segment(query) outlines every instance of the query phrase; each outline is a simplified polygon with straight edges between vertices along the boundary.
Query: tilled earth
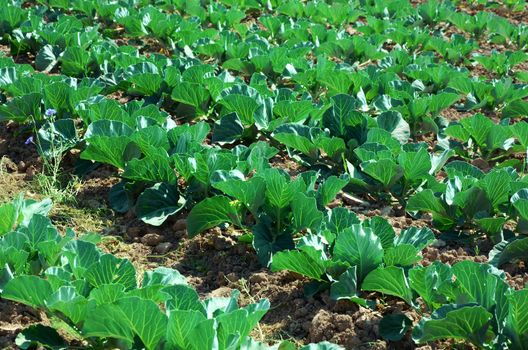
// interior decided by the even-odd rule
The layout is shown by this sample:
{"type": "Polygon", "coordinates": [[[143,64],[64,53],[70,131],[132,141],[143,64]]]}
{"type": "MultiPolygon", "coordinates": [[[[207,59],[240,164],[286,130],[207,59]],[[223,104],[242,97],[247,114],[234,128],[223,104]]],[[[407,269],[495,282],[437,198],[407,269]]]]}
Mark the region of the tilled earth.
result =
{"type": "MultiPolygon", "coordinates": [[[[304,295],[304,287],[308,280],[291,272],[273,273],[260,265],[251,246],[238,242],[239,233],[231,228],[215,228],[193,239],[187,238],[185,213],[172,219],[159,228],[149,226],[135,219],[133,213],[115,217],[107,205],[108,190],[118,181],[116,174],[105,168],[100,168],[84,180],[70,215],[63,215],[64,205],[50,214],[59,228],[72,227],[80,234],[89,229],[97,231],[105,235],[101,248],[118,256],[129,258],[140,272],[160,266],[172,267],[183,273],[202,296],[228,296],[234,288],[241,291],[241,304],[247,304],[262,298],[268,298],[272,306],[253,335],[260,340],[275,341],[288,338],[303,343],[318,342],[326,340],[340,344],[349,349],[367,349],[416,348],[409,334],[401,341],[396,343],[380,340],[379,323],[384,314],[403,313],[415,322],[419,320],[418,314],[406,304],[398,299],[370,293],[365,297],[378,301],[376,309],[363,308],[351,302],[330,300],[328,292],[307,299],[304,295]],[[84,215],[95,210],[103,216],[84,215]]],[[[474,245],[446,242],[441,239],[423,251],[423,265],[436,261],[452,264],[468,259],[485,263],[492,244],[483,238],[474,245]]],[[[430,218],[414,219],[406,216],[398,207],[366,202],[359,204],[350,201],[348,196],[340,196],[333,205],[343,205],[355,211],[361,219],[377,215],[387,218],[397,231],[413,226],[430,226],[430,218]]],[[[13,347],[14,336],[26,326],[43,320],[42,315],[25,307],[0,300],[0,348],[13,347]]],[[[4,191],[13,195],[23,190],[37,198],[31,176],[21,169],[13,167],[5,169],[2,183],[4,191]]],[[[524,264],[510,265],[505,266],[508,282],[517,289],[521,289],[528,280],[528,272],[524,264]]],[[[286,164],[286,168],[294,174],[298,170],[292,164],[286,164]]],[[[452,343],[441,343],[438,347],[452,347],[452,343]]],[[[38,157],[32,157],[36,160],[31,166],[38,168],[38,157]]],[[[15,160],[5,160],[6,164],[16,163],[15,160]]],[[[281,166],[279,159],[274,166],[281,166]]],[[[0,139],[0,144],[7,141],[0,139]]]]}

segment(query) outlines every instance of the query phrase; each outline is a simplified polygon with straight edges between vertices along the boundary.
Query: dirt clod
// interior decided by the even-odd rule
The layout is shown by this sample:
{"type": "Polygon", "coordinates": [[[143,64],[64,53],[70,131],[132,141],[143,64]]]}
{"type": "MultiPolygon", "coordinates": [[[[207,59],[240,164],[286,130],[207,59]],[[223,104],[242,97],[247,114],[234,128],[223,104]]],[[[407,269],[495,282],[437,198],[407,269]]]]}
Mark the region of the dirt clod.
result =
{"type": "Polygon", "coordinates": [[[169,242],[162,242],[157,245],[156,244],[155,251],[159,254],[165,254],[172,248],[172,244],[169,242]]]}
{"type": "Polygon", "coordinates": [[[155,246],[162,242],[164,237],[156,233],[146,233],[141,239],[141,243],[142,243],[149,246],[155,246]]]}

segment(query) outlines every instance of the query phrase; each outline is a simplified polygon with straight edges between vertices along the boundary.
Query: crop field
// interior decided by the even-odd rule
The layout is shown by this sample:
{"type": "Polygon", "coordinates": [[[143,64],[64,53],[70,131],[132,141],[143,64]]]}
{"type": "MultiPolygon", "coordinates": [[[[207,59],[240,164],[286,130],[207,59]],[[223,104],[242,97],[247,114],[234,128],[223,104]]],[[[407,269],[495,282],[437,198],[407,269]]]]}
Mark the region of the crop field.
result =
{"type": "Polygon", "coordinates": [[[0,0],[0,349],[297,350],[380,349],[459,349],[528,350],[528,41],[528,7],[524,0],[473,1],[363,0],[0,0]]]}

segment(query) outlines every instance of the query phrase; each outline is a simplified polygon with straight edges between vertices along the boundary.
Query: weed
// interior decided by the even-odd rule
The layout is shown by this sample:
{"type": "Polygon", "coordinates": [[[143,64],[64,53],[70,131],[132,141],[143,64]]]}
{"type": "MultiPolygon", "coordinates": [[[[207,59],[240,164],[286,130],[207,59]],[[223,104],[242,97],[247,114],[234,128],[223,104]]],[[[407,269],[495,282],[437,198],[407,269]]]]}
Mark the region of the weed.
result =
{"type": "Polygon", "coordinates": [[[34,143],[42,162],[42,172],[35,175],[35,183],[43,195],[48,197],[57,203],[75,203],[77,194],[81,184],[79,177],[63,172],[62,163],[67,151],[70,147],[69,143],[64,140],[60,131],[56,128],[55,121],[56,110],[50,109],[45,112],[50,120],[37,131],[37,122],[33,122],[35,137],[31,137],[26,141],[26,145],[34,143]]]}

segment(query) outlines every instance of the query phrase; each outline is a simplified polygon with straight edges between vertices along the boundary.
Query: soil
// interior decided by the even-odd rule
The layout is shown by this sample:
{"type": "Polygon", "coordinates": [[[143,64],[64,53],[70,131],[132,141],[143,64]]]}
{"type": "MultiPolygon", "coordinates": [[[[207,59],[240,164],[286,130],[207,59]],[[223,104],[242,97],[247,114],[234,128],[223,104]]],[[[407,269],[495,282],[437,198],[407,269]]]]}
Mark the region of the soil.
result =
{"type": "Polygon", "coordinates": [[[0,349],[16,349],[14,342],[17,334],[28,326],[42,321],[42,315],[33,309],[29,307],[0,299],[0,349]]]}
{"type": "MultiPolygon", "coordinates": [[[[215,228],[193,239],[186,237],[185,212],[158,228],[149,226],[136,219],[133,213],[118,216],[110,210],[107,200],[109,189],[120,180],[111,168],[100,167],[83,180],[75,204],[58,204],[50,216],[61,230],[71,226],[79,234],[89,231],[99,232],[104,235],[102,249],[132,262],[140,275],[145,270],[163,266],[174,268],[183,273],[202,296],[228,296],[233,289],[241,290],[241,304],[246,305],[262,298],[268,298],[272,306],[253,335],[257,339],[271,342],[289,338],[301,344],[326,340],[340,344],[349,349],[383,349],[400,348],[411,349],[416,347],[409,335],[397,343],[380,340],[379,321],[385,315],[396,312],[403,312],[416,322],[420,319],[411,308],[396,298],[384,297],[377,309],[371,310],[347,301],[336,302],[330,299],[327,292],[310,298],[304,297],[304,287],[308,280],[293,273],[284,271],[273,273],[261,266],[251,246],[238,242],[239,232],[230,228],[225,229],[215,228]]],[[[397,232],[410,226],[431,226],[430,218],[414,219],[406,216],[398,207],[375,201],[369,198],[356,198],[341,194],[333,205],[341,205],[355,211],[360,219],[380,215],[388,219],[397,232]]],[[[451,264],[468,259],[478,262],[486,262],[490,245],[482,244],[481,254],[475,254],[475,248],[470,246],[450,245],[442,242],[443,246],[429,247],[423,251],[423,264],[428,266],[433,260],[451,264]]],[[[40,198],[24,171],[14,167],[0,179],[0,184],[4,190],[1,197],[5,201],[22,191],[35,198],[40,198]]],[[[32,313],[26,308],[2,300],[0,306],[14,311],[17,328],[7,331],[0,326],[0,348],[11,346],[18,331],[29,324],[41,321],[39,315],[32,313]]],[[[528,280],[528,272],[523,264],[510,264],[505,267],[508,282],[516,289],[521,289],[528,280]]],[[[303,170],[295,163],[280,155],[273,159],[274,166],[282,168],[294,175],[303,170]]],[[[0,143],[17,144],[9,138],[0,138],[0,143]]],[[[371,300],[382,299],[375,292],[368,296],[371,300]]]]}

